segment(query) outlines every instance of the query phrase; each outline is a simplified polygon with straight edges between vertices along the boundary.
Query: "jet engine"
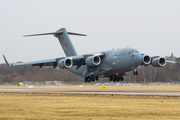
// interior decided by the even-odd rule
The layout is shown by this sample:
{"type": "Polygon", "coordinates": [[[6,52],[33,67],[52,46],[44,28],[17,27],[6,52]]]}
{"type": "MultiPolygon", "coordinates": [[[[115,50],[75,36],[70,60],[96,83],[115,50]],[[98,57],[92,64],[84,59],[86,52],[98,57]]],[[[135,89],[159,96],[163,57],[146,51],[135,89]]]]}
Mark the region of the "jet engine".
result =
{"type": "Polygon", "coordinates": [[[141,66],[142,65],[146,65],[150,64],[151,60],[151,57],[147,55],[143,55],[142,58],[141,66]]]}
{"type": "Polygon", "coordinates": [[[62,69],[64,69],[72,67],[73,63],[72,59],[62,59],[58,62],[58,66],[62,69]]]}
{"type": "Polygon", "coordinates": [[[87,66],[92,66],[99,65],[101,62],[101,58],[98,56],[91,56],[87,58],[85,62],[87,66]]]}
{"type": "Polygon", "coordinates": [[[157,57],[159,58],[154,58],[152,61],[152,65],[155,67],[162,67],[166,65],[166,59],[162,57],[157,57]]]}

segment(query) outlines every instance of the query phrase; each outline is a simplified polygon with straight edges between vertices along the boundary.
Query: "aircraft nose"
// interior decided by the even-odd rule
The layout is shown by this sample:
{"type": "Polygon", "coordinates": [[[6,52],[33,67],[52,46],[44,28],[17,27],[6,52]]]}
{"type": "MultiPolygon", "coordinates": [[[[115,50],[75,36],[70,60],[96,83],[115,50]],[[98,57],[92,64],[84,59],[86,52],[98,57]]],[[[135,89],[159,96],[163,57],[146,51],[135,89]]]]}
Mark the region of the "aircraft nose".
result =
{"type": "Polygon", "coordinates": [[[139,54],[135,54],[135,66],[137,67],[141,64],[142,60],[142,58],[141,54],[137,53],[139,54]]]}

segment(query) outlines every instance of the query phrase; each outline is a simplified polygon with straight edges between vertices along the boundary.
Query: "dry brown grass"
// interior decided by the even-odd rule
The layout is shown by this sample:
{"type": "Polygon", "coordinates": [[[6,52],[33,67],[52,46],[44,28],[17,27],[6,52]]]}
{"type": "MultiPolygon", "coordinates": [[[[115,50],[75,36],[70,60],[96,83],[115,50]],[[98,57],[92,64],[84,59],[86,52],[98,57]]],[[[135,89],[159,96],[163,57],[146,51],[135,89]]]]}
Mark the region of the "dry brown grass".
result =
{"type": "Polygon", "coordinates": [[[146,120],[155,119],[169,120],[176,119],[180,119],[180,97],[176,97],[154,96],[135,96],[127,95],[129,96],[123,95],[98,95],[62,94],[56,94],[26,93],[0,93],[0,119],[64,119],[83,120],[85,119],[90,120],[95,119],[99,120],[116,119],[125,119],[131,120],[138,119],[148,119],[146,120]]]}
{"type": "MultiPolygon", "coordinates": [[[[107,90],[158,90],[173,91],[180,91],[180,86],[106,86],[107,90]]],[[[34,88],[40,88],[45,89],[43,88],[56,89],[101,89],[101,86],[89,85],[83,85],[83,87],[79,87],[79,85],[63,85],[59,86],[58,84],[58,86],[54,85],[55,86],[51,85],[41,85],[39,86],[34,86],[34,88]]],[[[6,85],[2,86],[1,84],[0,88],[27,88],[27,86],[23,86],[11,85],[6,85]]]]}

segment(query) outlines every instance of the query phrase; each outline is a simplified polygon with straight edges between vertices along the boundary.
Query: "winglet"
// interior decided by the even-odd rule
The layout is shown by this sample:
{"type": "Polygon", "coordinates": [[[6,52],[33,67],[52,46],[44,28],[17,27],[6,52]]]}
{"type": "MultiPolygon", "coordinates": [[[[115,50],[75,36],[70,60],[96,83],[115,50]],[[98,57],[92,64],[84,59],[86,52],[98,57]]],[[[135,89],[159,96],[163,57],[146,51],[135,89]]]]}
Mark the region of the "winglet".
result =
{"type": "Polygon", "coordinates": [[[5,61],[6,65],[10,66],[10,65],[6,59],[4,55],[3,56],[3,57],[5,61]]]}
{"type": "Polygon", "coordinates": [[[174,57],[172,52],[171,54],[171,61],[174,61],[175,63],[174,57]]]}
{"type": "Polygon", "coordinates": [[[177,64],[177,61],[176,63],[173,55],[173,53],[171,53],[171,60],[166,60],[167,63],[172,63],[177,64]]]}

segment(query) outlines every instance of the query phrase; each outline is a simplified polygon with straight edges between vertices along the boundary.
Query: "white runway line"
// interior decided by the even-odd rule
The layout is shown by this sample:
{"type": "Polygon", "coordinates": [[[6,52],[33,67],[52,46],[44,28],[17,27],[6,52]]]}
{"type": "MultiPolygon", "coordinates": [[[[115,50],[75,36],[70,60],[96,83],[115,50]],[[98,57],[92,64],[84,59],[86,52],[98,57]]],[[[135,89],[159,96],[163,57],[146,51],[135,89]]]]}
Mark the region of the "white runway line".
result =
{"type": "Polygon", "coordinates": [[[80,94],[111,94],[118,95],[116,94],[125,95],[150,95],[167,96],[180,96],[180,91],[159,91],[155,90],[157,91],[149,90],[91,90],[83,89],[85,90],[81,89],[35,89],[31,88],[29,89],[23,88],[25,89],[20,89],[16,88],[18,89],[12,88],[13,89],[7,88],[0,88],[0,92],[13,92],[26,93],[24,92],[33,93],[63,93],[80,94]]]}

